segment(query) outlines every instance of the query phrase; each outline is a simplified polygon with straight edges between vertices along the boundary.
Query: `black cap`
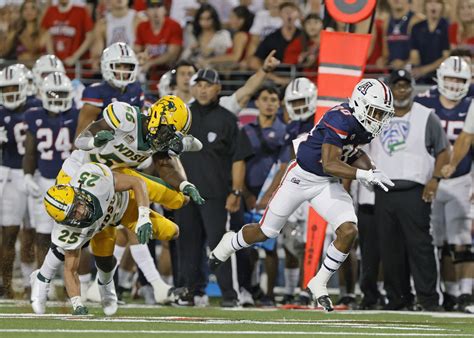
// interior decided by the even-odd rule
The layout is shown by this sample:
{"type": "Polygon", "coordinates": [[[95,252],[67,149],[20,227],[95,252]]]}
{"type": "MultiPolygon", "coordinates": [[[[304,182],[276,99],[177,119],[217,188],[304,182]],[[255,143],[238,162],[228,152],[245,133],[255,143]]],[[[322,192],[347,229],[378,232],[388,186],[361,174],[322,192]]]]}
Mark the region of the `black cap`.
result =
{"type": "Polygon", "coordinates": [[[164,6],[164,1],[162,0],[147,0],[147,7],[157,7],[164,6]]]}
{"type": "Polygon", "coordinates": [[[194,84],[202,80],[202,81],[206,81],[212,84],[220,84],[220,81],[219,74],[216,70],[212,69],[201,69],[193,76],[192,81],[194,84]]]}
{"type": "Polygon", "coordinates": [[[397,70],[393,70],[388,79],[388,83],[389,85],[393,85],[395,84],[399,81],[404,80],[412,84],[413,80],[412,76],[411,76],[410,72],[404,69],[401,69],[397,70]]]}

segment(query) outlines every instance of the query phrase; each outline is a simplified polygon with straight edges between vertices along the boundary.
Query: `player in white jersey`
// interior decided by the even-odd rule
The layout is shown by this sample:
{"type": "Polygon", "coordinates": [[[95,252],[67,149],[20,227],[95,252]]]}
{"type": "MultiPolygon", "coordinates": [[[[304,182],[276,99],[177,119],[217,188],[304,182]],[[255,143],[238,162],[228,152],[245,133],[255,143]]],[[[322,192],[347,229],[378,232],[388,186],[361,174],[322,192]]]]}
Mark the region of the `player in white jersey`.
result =
{"type": "MultiPolygon", "coordinates": [[[[113,254],[113,245],[107,245],[107,253],[101,240],[107,229],[114,229],[119,224],[126,220],[133,220],[133,228],[140,240],[161,236],[159,224],[162,217],[155,212],[149,209],[149,195],[151,188],[140,178],[115,172],[105,165],[96,163],[87,163],[80,167],[67,185],[56,185],[50,188],[44,198],[44,204],[47,212],[56,221],[52,234],[53,249],[48,255],[40,270],[35,271],[31,276],[32,290],[32,306],[35,313],[44,313],[47,293],[50,286],[50,281],[54,276],[58,267],[50,260],[51,255],[64,254],[64,273],[65,285],[74,310],[74,314],[87,314],[87,310],[81,302],[79,282],[77,274],[81,249],[90,242],[98,271],[99,287],[104,313],[111,316],[117,311],[117,299],[112,278],[117,264],[113,254]]],[[[173,224],[176,229],[174,236],[178,234],[177,226],[173,224]]],[[[168,203],[167,207],[174,207],[168,203]]]]}

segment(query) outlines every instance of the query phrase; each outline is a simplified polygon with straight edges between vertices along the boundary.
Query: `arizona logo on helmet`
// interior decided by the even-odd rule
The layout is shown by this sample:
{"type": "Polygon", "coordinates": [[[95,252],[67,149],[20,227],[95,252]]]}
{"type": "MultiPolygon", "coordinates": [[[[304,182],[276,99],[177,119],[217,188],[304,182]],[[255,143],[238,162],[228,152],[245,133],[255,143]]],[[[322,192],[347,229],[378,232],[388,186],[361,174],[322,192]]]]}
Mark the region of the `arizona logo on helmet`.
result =
{"type": "Polygon", "coordinates": [[[357,87],[357,90],[361,92],[364,95],[366,95],[369,88],[373,86],[374,85],[370,82],[367,82],[357,87]]]}

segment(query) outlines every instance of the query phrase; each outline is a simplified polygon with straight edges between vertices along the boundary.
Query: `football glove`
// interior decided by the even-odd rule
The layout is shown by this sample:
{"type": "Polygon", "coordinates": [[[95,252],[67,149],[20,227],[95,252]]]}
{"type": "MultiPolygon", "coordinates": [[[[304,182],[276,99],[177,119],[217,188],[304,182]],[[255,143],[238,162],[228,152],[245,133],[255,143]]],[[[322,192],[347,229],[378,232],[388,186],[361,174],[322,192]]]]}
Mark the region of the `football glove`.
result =
{"type": "Polygon", "coordinates": [[[201,142],[195,137],[191,135],[188,135],[184,136],[182,141],[183,145],[183,151],[186,152],[196,152],[201,150],[203,146],[201,142]]]}
{"type": "Polygon", "coordinates": [[[113,139],[114,139],[114,134],[112,131],[106,130],[100,130],[94,137],[94,146],[97,147],[101,147],[103,146],[113,139]]]}
{"type": "Polygon", "coordinates": [[[8,141],[7,131],[4,126],[1,126],[0,129],[0,144],[5,143],[9,142],[8,141]]]}
{"type": "Polygon", "coordinates": [[[381,188],[386,192],[389,190],[387,186],[393,187],[394,183],[380,170],[375,169],[375,170],[369,169],[371,170],[365,170],[357,169],[356,176],[357,180],[358,180],[363,184],[377,185],[381,188]]]}
{"type": "Polygon", "coordinates": [[[187,181],[182,181],[179,187],[182,192],[186,195],[190,197],[195,203],[199,205],[204,205],[205,201],[201,196],[197,188],[191,183],[187,181]]]}
{"type": "Polygon", "coordinates": [[[150,210],[148,207],[140,206],[139,209],[139,215],[135,231],[136,231],[137,237],[141,245],[142,244],[147,244],[150,238],[151,239],[153,235],[152,223],[149,217],[150,210]]]}
{"type": "Polygon", "coordinates": [[[41,196],[40,188],[39,186],[34,180],[33,176],[30,174],[26,174],[24,177],[24,184],[26,192],[33,197],[36,198],[40,196],[41,196]]]}

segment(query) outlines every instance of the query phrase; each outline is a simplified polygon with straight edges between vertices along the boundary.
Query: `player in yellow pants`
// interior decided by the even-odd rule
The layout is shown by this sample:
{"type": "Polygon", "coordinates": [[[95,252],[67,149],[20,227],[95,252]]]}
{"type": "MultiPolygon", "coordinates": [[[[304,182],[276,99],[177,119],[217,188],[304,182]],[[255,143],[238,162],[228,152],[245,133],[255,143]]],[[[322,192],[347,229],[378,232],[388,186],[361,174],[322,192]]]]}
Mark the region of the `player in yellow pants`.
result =
{"type": "MultiPolygon", "coordinates": [[[[129,168],[119,168],[112,170],[117,172],[141,178],[145,182],[149,196],[150,201],[161,205],[169,209],[176,209],[180,208],[188,202],[189,198],[182,193],[177,191],[160,179],[155,177],[144,174],[129,168]]],[[[91,240],[91,247],[92,251],[95,256],[103,257],[112,256],[114,251],[116,232],[116,227],[109,226],[97,233],[91,240]]],[[[152,222],[153,234],[153,238],[166,241],[176,238],[179,234],[179,227],[173,222],[155,211],[150,210],[150,219],[152,222]]],[[[130,191],[128,205],[120,223],[134,233],[138,216],[138,208],[133,191],[130,191]]],[[[72,178],[61,170],[56,179],[56,184],[68,184],[72,178]]]]}

